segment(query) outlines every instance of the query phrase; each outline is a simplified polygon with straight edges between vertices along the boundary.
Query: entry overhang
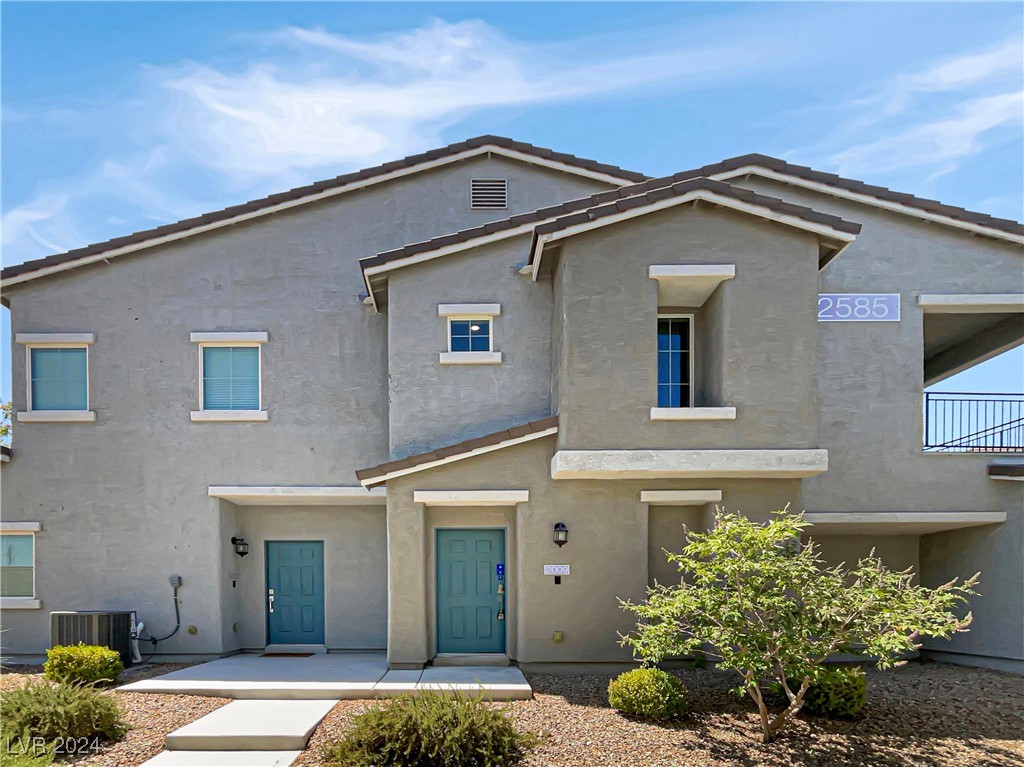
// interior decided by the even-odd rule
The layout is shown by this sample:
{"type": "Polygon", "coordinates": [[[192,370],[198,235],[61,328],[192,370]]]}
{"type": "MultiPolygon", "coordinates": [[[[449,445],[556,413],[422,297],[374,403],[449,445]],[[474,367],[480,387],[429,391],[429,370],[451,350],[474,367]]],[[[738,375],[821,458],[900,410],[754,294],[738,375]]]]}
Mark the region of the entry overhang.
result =
{"type": "Polygon", "coordinates": [[[369,490],[356,486],[209,486],[208,493],[209,497],[218,498],[238,505],[251,506],[274,506],[297,505],[329,506],[348,505],[386,505],[386,488],[376,488],[369,490]]]}
{"type": "Polygon", "coordinates": [[[501,506],[512,506],[529,501],[529,490],[416,490],[413,495],[414,502],[430,506],[464,507],[501,506]]]}
{"type": "Polygon", "coordinates": [[[1010,293],[1006,294],[923,294],[918,297],[918,303],[924,313],[972,314],[1019,313],[1024,312],[1024,293],[1010,293]]]}
{"type": "Polygon", "coordinates": [[[946,512],[806,512],[803,516],[805,521],[811,524],[810,535],[835,534],[914,535],[925,534],[1005,522],[1007,516],[1005,512],[968,512],[950,511],[946,512]]]}
{"type": "Polygon", "coordinates": [[[735,265],[708,265],[670,264],[668,265],[650,265],[648,269],[650,279],[655,280],[658,284],[659,306],[701,307],[722,282],[735,277],[735,265]]]}
{"type": "Polygon", "coordinates": [[[798,478],[816,475],[828,469],[828,454],[826,449],[780,449],[776,450],[564,450],[556,452],[551,461],[551,475],[553,479],[644,479],[667,478],[798,478]]]}

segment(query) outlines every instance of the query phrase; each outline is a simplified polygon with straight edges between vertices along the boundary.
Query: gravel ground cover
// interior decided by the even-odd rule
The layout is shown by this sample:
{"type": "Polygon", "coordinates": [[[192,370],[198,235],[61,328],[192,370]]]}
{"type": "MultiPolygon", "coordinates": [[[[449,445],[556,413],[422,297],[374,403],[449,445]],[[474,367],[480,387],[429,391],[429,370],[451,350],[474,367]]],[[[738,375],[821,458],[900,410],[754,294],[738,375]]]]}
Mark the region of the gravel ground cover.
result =
{"type": "MultiPolygon", "coordinates": [[[[228,703],[228,699],[198,696],[145,694],[121,692],[115,688],[108,693],[117,697],[131,729],[123,740],[117,743],[103,743],[97,751],[61,757],[55,764],[79,767],[133,767],[144,762],[163,750],[165,736],[170,732],[207,714],[228,703]]],[[[42,666],[14,666],[6,668],[0,678],[0,691],[23,686],[31,678],[42,679],[42,666]]],[[[171,672],[195,664],[150,664],[126,669],[119,682],[124,684],[171,672]]]]}
{"type": "MultiPolygon", "coordinates": [[[[852,765],[867,767],[999,767],[1024,764],[1024,679],[1009,674],[946,665],[913,663],[887,672],[869,671],[869,702],[860,718],[848,721],[802,717],[772,745],[759,743],[760,728],[754,704],[729,694],[736,676],[706,668],[678,672],[689,690],[692,710],[688,717],[666,726],[631,720],[608,708],[606,690],[610,676],[528,676],[536,699],[508,704],[519,728],[544,735],[545,743],[533,751],[526,762],[529,767],[749,767],[834,767],[852,765]]],[[[349,717],[368,704],[362,701],[342,701],[320,725],[295,767],[319,767],[323,745],[343,732],[349,717]]]]}

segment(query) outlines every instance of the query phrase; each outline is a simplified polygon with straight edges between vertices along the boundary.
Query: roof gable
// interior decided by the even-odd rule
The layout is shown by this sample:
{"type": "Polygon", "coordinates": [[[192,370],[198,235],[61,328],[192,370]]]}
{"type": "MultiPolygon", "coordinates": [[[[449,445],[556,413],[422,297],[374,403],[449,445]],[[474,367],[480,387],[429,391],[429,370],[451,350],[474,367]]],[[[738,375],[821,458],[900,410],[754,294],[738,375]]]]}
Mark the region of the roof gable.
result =
{"type": "MultiPolygon", "coordinates": [[[[983,236],[1024,244],[1024,224],[905,193],[896,192],[887,188],[793,164],[777,158],[755,153],[738,156],[713,164],[675,174],[670,177],[674,182],[703,176],[725,181],[752,175],[822,192],[835,196],[965,230],[983,236]]],[[[666,179],[655,179],[639,185],[660,185],[666,179]]]]}
{"type": "Polygon", "coordinates": [[[709,178],[694,178],[683,181],[660,179],[605,192],[475,227],[381,253],[359,260],[368,292],[376,307],[376,292],[390,271],[513,237],[532,233],[533,237],[528,263],[532,268],[534,280],[539,276],[540,255],[545,245],[580,232],[660,210],[670,206],[701,200],[814,233],[823,243],[822,266],[852,241],[861,228],[859,224],[709,178]]]}
{"type": "Polygon", "coordinates": [[[4,286],[8,286],[152,247],[352,191],[489,153],[563,172],[622,186],[646,179],[644,174],[499,136],[484,135],[373,167],[360,170],[205,214],[5,268],[0,273],[4,286]]]}

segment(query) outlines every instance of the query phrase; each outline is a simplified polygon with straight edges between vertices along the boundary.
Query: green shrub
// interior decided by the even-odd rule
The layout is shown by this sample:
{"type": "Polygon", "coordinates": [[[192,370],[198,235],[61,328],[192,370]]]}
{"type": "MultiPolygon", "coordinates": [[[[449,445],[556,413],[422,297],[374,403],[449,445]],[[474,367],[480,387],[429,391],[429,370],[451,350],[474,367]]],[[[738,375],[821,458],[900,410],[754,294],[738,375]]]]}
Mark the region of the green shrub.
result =
{"type": "Polygon", "coordinates": [[[403,696],[371,707],[354,717],[349,731],[340,739],[326,746],[323,757],[326,763],[355,767],[498,767],[519,764],[536,741],[534,736],[518,732],[503,710],[487,705],[482,697],[468,697],[427,691],[417,696],[403,696]]]}
{"type": "Polygon", "coordinates": [[[112,685],[124,670],[124,666],[118,653],[108,648],[99,646],[88,646],[80,643],[76,646],[55,646],[47,651],[47,660],[44,665],[44,675],[53,682],[92,685],[112,685]]]}
{"type": "Polygon", "coordinates": [[[92,687],[66,684],[51,684],[44,682],[30,682],[24,687],[4,692],[0,699],[0,719],[3,723],[4,739],[11,737],[13,741],[19,737],[16,733],[26,734],[31,738],[42,738],[49,744],[58,739],[98,738],[108,740],[120,740],[127,730],[118,702],[110,695],[101,693],[92,687]]]}
{"type": "Polygon", "coordinates": [[[867,682],[865,673],[858,667],[848,666],[828,666],[823,669],[818,680],[809,687],[804,699],[802,710],[807,713],[835,718],[850,717],[857,715],[866,703],[867,682]]]}
{"type": "Polygon", "coordinates": [[[686,689],[678,678],[668,672],[654,668],[639,668],[622,674],[610,682],[608,690],[610,705],[623,713],[654,720],[665,720],[677,717],[686,712],[686,689]]]}

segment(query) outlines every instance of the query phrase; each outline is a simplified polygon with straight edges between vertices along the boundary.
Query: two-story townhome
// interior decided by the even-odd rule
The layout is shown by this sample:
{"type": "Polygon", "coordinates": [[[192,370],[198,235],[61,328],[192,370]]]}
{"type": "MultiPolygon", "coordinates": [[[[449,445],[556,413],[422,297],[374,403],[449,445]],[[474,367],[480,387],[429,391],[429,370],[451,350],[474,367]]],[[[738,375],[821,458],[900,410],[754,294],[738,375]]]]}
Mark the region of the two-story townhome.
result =
{"type": "Polygon", "coordinates": [[[462,654],[537,668],[629,661],[616,633],[631,628],[618,603],[675,576],[662,551],[681,547],[685,528],[706,529],[718,505],[760,519],[785,506],[803,511],[827,561],[849,561],[875,548],[892,567],[911,567],[927,585],[983,571],[972,632],[925,649],[956,661],[1024,671],[1024,396],[930,395],[925,388],[1024,341],[1024,225],[751,154],[660,179],[491,135],[183,221],[2,270],[3,299],[11,311],[16,441],[2,472],[3,655],[37,656],[49,645],[51,611],[133,609],[157,642],[156,655],[205,657],[267,649],[386,650],[392,668],[412,668],[462,654]]]}

